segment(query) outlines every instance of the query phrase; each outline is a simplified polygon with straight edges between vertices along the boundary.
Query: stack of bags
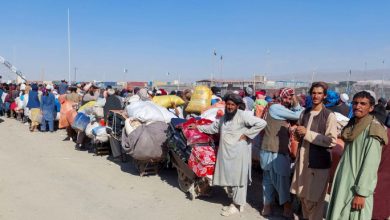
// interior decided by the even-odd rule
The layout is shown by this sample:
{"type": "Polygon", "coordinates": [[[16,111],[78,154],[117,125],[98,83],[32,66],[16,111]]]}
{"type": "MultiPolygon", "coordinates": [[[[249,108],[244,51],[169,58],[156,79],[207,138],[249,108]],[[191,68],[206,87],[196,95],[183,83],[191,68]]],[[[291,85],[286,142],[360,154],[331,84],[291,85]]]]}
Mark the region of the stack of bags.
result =
{"type": "Polygon", "coordinates": [[[96,101],[92,101],[88,102],[79,108],[78,112],[72,124],[72,128],[78,131],[85,132],[87,137],[92,138],[96,142],[105,143],[103,142],[108,142],[108,138],[109,136],[106,130],[106,126],[101,125],[96,121],[104,116],[103,109],[105,102],[105,98],[100,98],[96,101]]]}
{"type": "Polygon", "coordinates": [[[122,147],[126,153],[135,159],[143,161],[148,160],[160,160],[165,158],[167,153],[166,144],[167,136],[166,132],[168,127],[168,123],[176,116],[165,108],[158,105],[150,101],[132,101],[126,108],[129,119],[125,121],[125,128],[122,133],[122,147]]]}

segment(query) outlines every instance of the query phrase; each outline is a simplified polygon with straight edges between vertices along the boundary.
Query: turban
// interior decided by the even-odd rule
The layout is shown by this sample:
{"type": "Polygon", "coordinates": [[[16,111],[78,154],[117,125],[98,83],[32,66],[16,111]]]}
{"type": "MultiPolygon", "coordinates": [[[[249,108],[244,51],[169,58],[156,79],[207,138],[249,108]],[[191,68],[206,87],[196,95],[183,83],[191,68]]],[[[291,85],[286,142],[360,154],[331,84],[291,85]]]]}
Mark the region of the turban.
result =
{"type": "Polygon", "coordinates": [[[338,99],[339,101],[339,94],[332,90],[328,90],[327,93],[326,102],[328,102],[324,105],[327,107],[331,107],[337,105],[338,99]]]}
{"type": "Polygon", "coordinates": [[[31,87],[33,91],[37,91],[38,89],[38,88],[37,84],[32,84],[31,87]]]}
{"type": "Polygon", "coordinates": [[[115,94],[115,90],[113,89],[108,89],[107,91],[108,95],[114,95],[115,94]]]}
{"type": "Polygon", "coordinates": [[[243,100],[242,97],[236,94],[232,93],[225,95],[224,100],[225,102],[230,101],[234,102],[237,105],[243,104],[243,100]]]}
{"type": "Polygon", "coordinates": [[[344,93],[340,95],[340,98],[342,102],[347,103],[349,100],[349,96],[345,93],[344,93]]]}
{"type": "Polygon", "coordinates": [[[245,91],[248,95],[252,95],[253,93],[253,89],[251,87],[247,87],[246,86],[245,91]]]}
{"type": "Polygon", "coordinates": [[[280,89],[279,97],[280,96],[281,98],[285,98],[289,96],[294,95],[294,90],[291,88],[284,88],[280,89]]]}
{"type": "Polygon", "coordinates": [[[263,90],[259,91],[256,91],[256,96],[261,95],[265,96],[266,94],[267,93],[263,90]]]}

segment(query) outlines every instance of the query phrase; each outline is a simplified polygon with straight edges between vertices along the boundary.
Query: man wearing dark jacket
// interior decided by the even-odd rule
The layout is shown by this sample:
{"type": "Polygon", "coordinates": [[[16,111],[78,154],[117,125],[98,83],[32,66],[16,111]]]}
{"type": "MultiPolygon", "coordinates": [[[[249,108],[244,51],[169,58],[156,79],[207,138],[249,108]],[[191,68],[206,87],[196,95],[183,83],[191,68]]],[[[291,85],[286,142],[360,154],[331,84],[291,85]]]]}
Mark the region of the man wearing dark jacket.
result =
{"type": "Polygon", "coordinates": [[[106,102],[104,108],[104,117],[105,121],[107,121],[109,112],[111,110],[121,110],[122,108],[122,104],[120,100],[115,94],[115,90],[113,89],[108,89],[107,91],[107,95],[106,102]]]}

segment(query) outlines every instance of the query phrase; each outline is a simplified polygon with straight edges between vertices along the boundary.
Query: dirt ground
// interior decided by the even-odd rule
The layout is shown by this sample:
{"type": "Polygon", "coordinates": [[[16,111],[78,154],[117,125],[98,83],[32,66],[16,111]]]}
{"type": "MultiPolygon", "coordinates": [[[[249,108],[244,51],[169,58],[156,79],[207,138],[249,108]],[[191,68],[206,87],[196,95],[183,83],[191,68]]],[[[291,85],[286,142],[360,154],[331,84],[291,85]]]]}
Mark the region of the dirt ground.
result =
{"type": "MultiPolygon", "coordinates": [[[[85,151],[78,151],[74,149],[74,142],[62,141],[65,137],[65,131],[58,131],[54,133],[29,132],[28,126],[13,119],[3,119],[0,126],[0,219],[11,220],[18,219],[22,220],[31,219],[80,219],[84,220],[91,219],[95,220],[104,219],[227,219],[264,219],[259,213],[262,197],[259,171],[253,170],[253,184],[249,187],[248,196],[248,204],[245,208],[245,212],[237,216],[225,217],[220,216],[220,211],[223,205],[229,205],[229,199],[221,188],[215,187],[213,196],[209,198],[199,198],[192,201],[178,188],[176,171],[172,169],[164,169],[156,176],[140,177],[131,163],[114,162],[106,156],[96,156],[92,153],[85,151]]],[[[271,219],[283,219],[277,216],[271,219]]]]}

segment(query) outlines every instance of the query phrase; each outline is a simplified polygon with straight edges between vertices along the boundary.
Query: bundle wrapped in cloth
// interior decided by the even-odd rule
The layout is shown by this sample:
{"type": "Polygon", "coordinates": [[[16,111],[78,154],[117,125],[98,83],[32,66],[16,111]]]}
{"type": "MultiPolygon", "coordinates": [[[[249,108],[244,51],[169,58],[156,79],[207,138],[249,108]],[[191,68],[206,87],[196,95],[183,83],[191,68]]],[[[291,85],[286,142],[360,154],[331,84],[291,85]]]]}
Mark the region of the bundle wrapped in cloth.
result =
{"type": "Polygon", "coordinates": [[[128,117],[136,119],[142,123],[157,122],[163,122],[168,123],[172,120],[171,119],[176,117],[173,113],[169,112],[166,108],[161,107],[150,101],[135,101],[137,102],[133,102],[126,107],[126,111],[128,115],[128,117]]]}
{"type": "Polygon", "coordinates": [[[208,175],[213,175],[215,166],[216,158],[215,149],[210,146],[194,146],[191,152],[191,154],[188,163],[189,166],[195,174],[199,177],[204,177],[208,175]]]}
{"type": "Polygon", "coordinates": [[[208,135],[198,130],[197,128],[189,129],[190,124],[203,125],[207,125],[212,123],[212,121],[207,119],[203,119],[197,120],[194,118],[190,118],[189,120],[177,126],[182,129],[182,132],[187,141],[187,145],[199,144],[204,143],[208,143],[212,141],[212,138],[208,135]]]}
{"type": "Polygon", "coordinates": [[[165,95],[163,96],[155,96],[152,101],[158,105],[166,108],[170,108],[174,107],[172,105],[173,102],[176,106],[182,105],[185,103],[184,100],[179,97],[175,95],[165,95]]]}
{"type": "Polygon", "coordinates": [[[66,95],[60,95],[58,99],[61,105],[60,111],[59,124],[59,128],[64,128],[69,126],[73,121],[75,115],[77,114],[74,108],[73,109],[73,105],[75,105],[75,103],[66,99],[66,95]],[[66,115],[69,115],[69,119],[68,121],[68,116],[66,115]]]}
{"type": "Polygon", "coordinates": [[[92,133],[96,141],[98,141],[102,143],[107,142],[109,140],[109,136],[107,132],[106,126],[98,126],[92,129],[92,133]]]}
{"type": "Polygon", "coordinates": [[[96,104],[96,101],[90,101],[81,106],[78,110],[78,112],[82,112],[87,113],[93,112],[93,108],[96,104]]]}
{"type": "Polygon", "coordinates": [[[132,157],[137,160],[158,160],[162,159],[166,157],[167,149],[166,145],[168,124],[161,122],[157,121],[149,124],[143,124],[139,126],[127,136],[125,129],[122,132],[122,147],[126,153],[132,157]]]}
{"type": "Polygon", "coordinates": [[[194,91],[191,97],[191,99],[185,111],[191,113],[197,113],[199,114],[205,109],[211,105],[212,91],[206,86],[197,86],[194,91]]]}
{"type": "Polygon", "coordinates": [[[125,121],[125,130],[127,135],[128,135],[134,131],[135,129],[141,125],[142,125],[142,123],[136,119],[132,118],[127,118],[125,121]]]}
{"type": "Polygon", "coordinates": [[[201,118],[204,118],[209,120],[214,121],[220,118],[224,115],[225,109],[225,102],[221,101],[219,102],[218,102],[213,105],[202,111],[201,118]]]}
{"type": "Polygon", "coordinates": [[[95,121],[91,121],[93,122],[90,122],[87,126],[85,130],[86,136],[90,138],[93,138],[94,136],[92,132],[93,129],[97,127],[99,127],[99,123],[95,121]]]}

